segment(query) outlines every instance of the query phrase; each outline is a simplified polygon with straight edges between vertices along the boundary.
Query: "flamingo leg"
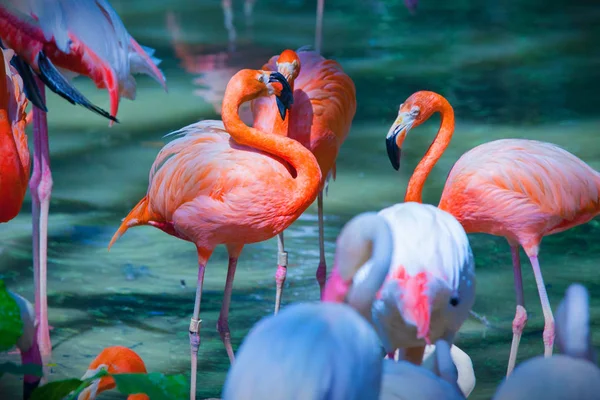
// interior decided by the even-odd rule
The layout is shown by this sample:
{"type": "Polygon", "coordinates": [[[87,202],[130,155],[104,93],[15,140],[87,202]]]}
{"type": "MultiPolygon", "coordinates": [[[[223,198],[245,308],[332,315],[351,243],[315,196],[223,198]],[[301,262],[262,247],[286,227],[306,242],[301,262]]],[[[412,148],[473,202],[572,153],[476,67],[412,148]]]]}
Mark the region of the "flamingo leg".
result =
{"type": "Polygon", "coordinates": [[[524,305],[524,297],[519,249],[518,245],[511,244],[511,251],[517,304],[516,309],[516,313],[513,322],[513,336],[507,370],[507,378],[512,372],[516,363],[518,349],[522,333],[527,321],[527,314],[524,305]]]}
{"type": "MultiPolygon", "coordinates": [[[[21,355],[22,365],[31,364],[38,365],[42,365],[42,360],[37,341],[34,336],[33,343],[29,349],[25,351],[21,350],[21,355]]],[[[41,381],[41,378],[35,376],[29,375],[25,375],[23,385],[23,399],[28,400],[31,396],[32,392],[38,387],[41,381]]],[[[39,325],[36,329],[36,336],[39,328],[39,325]]]]}
{"type": "Polygon", "coordinates": [[[234,359],[234,354],[231,343],[230,329],[228,323],[228,318],[232,292],[234,279],[237,265],[237,262],[243,246],[232,245],[228,245],[229,258],[229,262],[227,275],[224,292],[224,296],[220,313],[217,324],[217,329],[225,346],[230,362],[233,363],[234,359]]]}
{"type": "Polygon", "coordinates": [[[190,400],[196,400],[197,358],[200,343],[200,335],[199,333],[201,321],[199,318],[202,293],[203,283],[206,263],[208,259],[208,256],[202,257],[200,249],[199,251],[199,266],[195,302],[193,316],[190,322],[189,331],[189,335],[191,355],[191,365],[190,388],[190,400]]]}
{"type": "Polygon", "coordinates": [[[316,277],[320,287],[320,298],[322,299],[326,280],[326,276],[327,272],[325,256],[324,239],[324,229],[323,206],[323,191],[320,191],[318,195],[318,219],[319,239],[320,261],[318,268],[317,267],[316,277]]]}
{"type": "Polygon", "coordinates": [[[277,270],[275,275],[276,283],[276,299],[274,315],[278,313],[280,307],[283,288],[285,281],[287,273],[288,254],[285,250],[284,245],[284,234],[282,231],[278,236],[278,265],[277,270]]]}
{"type": "Polygon", "coordinates": [[[321,54],[322,36],[323,15],[324,9],[324,0],[318,0],[317,7],[316,25],[315,38],[315,49],[317,53],[321,54]]]}
{"type": "MultiPolygon", "coordinates": [[[[33,248],[36,318],[38,322],[37,338],[44,365],[47,365],[51,357],[52,350],[49,331],[47,308],[47,229],[50,200],[53,183],[50,166],[48,132],[46,113],[35,106],[33,110],[34,126],[34,169],[29,185],[32,197],[33,239],[33,248]]],[[[45,103],[45,88],[43,82],[35,77],[40,92],[41,98],[45,103]]]]}
{"type": "Polygon", "coordinates": [[[544,355],[546,357],[552,356],[555,336],[555,322],[542,275],[537,255],[528,255],[532,265],[535,278],[542,306],[545,323],[543,334],[544,348],[545,348],[544,355]]]}

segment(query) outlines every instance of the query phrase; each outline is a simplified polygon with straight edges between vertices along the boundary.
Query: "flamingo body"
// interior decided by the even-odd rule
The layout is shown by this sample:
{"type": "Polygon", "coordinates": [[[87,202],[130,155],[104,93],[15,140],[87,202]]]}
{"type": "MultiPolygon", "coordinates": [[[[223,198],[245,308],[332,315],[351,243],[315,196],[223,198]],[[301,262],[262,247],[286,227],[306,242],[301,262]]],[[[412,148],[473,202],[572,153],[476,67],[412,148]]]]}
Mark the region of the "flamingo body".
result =
{"type": "Polygon", "coordinates": [[[15,69],[10,65],[10,61],[15,53],[11,50],[0,49],[1,53],[0,66],[4,72],[0,72],[0,223],[9,221],[19,214],[25,196],[29,179],[30,159],[25,127],[27,123],[25,110],[28,102],[23,91],[23,82],[15,69]]]}
{"type": "Polygon", "coordinates": [[[151,169],[148,193],[126,219],[132,224],[166,225],[174,230],[178,236],[193,242],[200,248],[212,249],[218,245],[234,242],[248,244],[270,239],[291,224],[310,203],[292,213],[280,213],[286,207],[289,192],[293,191],[295,179],[284,163],[267,153],[245,146],[239,145],[232,140],[221,121],[206,120],[194,124],[175,132],[182,135],[165,146],[158,155],[151,169]]]}
{"type": "Polygon", "coordinates": [[[392,230],[394,245],[392,260],[387,280],[373,305],[373,317],[384,346],[389,353],[400,348],[422,347],[443,338],[452,343],[455,334],[467,318],[475,300],[475,268],[473,255],[464,229],[452,215],[433,206],[410,202],[395,205],[378,212],[385,219],[392,230]]]}
{"type": "Polygon", "coordinates": [[[106,0],[1,0],[0,5],[0,29],[3,41],[31,66],[38,73],[38,56],[41,51],[58,67],[68,71],[67,75],[72,76],[79,74],[90,77],[98,88],[108,88],[111,104],[111,116],[116,117],[120,97],[135,99],[136,83],[133,74],[142,73],[150,75],[166,89],[164,76],[157,66],[160,61],[152,57],[154,50],[140,46],[134,38],[130,36],[119,16],[106,0]]]}
{"type": "Polygon", "coordinates": [[[449,212],[459,220],[467,232],[482,232],[506,237],[510,242],[522,244],[526,249],[538,245],[543,236],[558,233],[589,221],[600,212],[600,175],[579,158],[554,144],[524,139],[502,139],[480,145],[464,154],[453,167],[447,179],[440,202],[439,207],[449,212]]]}

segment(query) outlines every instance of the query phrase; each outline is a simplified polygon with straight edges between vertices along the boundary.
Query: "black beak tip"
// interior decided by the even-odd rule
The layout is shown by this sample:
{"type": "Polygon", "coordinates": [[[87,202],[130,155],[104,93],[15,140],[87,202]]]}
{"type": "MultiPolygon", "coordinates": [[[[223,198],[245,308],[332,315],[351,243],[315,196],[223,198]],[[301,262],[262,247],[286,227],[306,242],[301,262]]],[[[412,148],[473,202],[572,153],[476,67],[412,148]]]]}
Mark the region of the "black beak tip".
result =
{"type": "Polygon", "coordinates": [[[272,72],[270,76],[270,82],[278,82],[282,84],[282,90],[280,94],[276,96],[276,100],[279,112],[282,120],[285,120],[286,110],[290,109],[293,103],[293,93],[288,81],[281,73],[277,72],[272,72]]]}
{"type": "Polygon", "coordinates": [[[386,139],[386,145],[388,156],[393,168],[398,172],[400,165],[401,149],[396,144],[395,136],[390,137],[386,139]]]}

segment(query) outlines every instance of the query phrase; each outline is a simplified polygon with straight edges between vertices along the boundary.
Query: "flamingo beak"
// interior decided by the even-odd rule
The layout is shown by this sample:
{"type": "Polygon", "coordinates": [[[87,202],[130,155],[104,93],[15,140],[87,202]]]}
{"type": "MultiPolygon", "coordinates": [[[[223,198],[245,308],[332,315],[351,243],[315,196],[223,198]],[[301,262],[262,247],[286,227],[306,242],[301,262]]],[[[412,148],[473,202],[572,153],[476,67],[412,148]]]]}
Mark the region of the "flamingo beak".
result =
{"type": "Polygon", "coordinates": [[[287,80],[281,73],[277,72],[272,72],[270,75],[269,82],[278,82],[282,85],[282,89],[279,95],[276,95],[276,100],[281,119],[285,121],[286,111],[290,109],[293,103],[293,93],[289,84],[287,80]]]}
{"type": "Polygon", "coordinates": [[[408,132],[411,128],[414,122],[414,118],[407,113],[401,112],[388,132],[386,136],[386,146],[389,159],[394,169],[398,171],[400,166],[401,150],[402,144],[408,132]]]}

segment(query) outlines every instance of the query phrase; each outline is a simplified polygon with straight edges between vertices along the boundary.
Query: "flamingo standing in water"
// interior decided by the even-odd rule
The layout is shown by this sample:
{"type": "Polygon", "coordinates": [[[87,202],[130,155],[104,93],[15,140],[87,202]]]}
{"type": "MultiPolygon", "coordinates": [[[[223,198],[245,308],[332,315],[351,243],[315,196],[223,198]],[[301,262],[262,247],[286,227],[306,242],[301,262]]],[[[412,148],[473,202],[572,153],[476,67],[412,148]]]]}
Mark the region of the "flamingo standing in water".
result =
{"type": "MultiPolygon", "coordinates": [[[[392,231],[393,243],[386,251],[392,254],[391,262],[383,262],[384,251],[377,247],[384,241],[371,239],[375,236],[367,225],[354,227],[347,225],[338,238],[334,268],[325,288],[324,301],[340,302],[347,301],[352,304],[363,304],[358,310],[374,324],[389,357],[393,358],[396,348],[401,350],[402,358],[417,365],[421,364],[426,346],[440,339],[452,344],[455,335],[468,316],[475,300],[475,268],[473,256],[466,233],[457,220],[450,214],[430,205],[409,202],[395,205],[382,210],[377,214],[392,231]],[[372,260],[368,252],[372,246],[372,260]],[[360,303],[355,297],[361,297],[360,303]]],[[[382,222],[377,230],[385,230],[382,222]]]]}
{"type": "MultiPolygon", "coordinates": [[[[528,316],[524,307],[523,288],[519,255],[519,246],[523,247],[532,265],[543,310],[545,322],[543,337],[546,358],[552,355],[554,339],[554,320],[538,260],[539,247],[543,237],[560,232],[589,221],[600,213],[600,174],[574,155],[551,143],[521,139],[502,139],[480,145],[462,155],[452,168],[447,179],[438,207],[454,215],[468,233],[485,233],[506,237],[511,249],[517,302],[516,313],[513,323],[513,336],[507,371],[507,377],[514,368],[521,335],[528,316]]],[[[410,96],[400,107],[398,116],[386,137],[388,155],[393,167],[397,170],[400,164],[400,150],[409,130],[423,123],[435,112],[441,113],[442,121],[437,136],[410,178],[404,201],[422,202],[422,191],[427,177],[449,144],[454,131],[454,112],[448,101],[437,93],[426,91],[420,91],[410,96]]]]}
{"type": "Polygon", "coordinates": [[[106,0],[28,0],[0,0],[0,37],[3,43],[15,51],[19,57],[14,62],[25,82],[25,92],[35,106],[33,110],[34,130],[34,168],[30,183],[32,197],[33,247],[36,315],[39,321],[39,344],[45,363],[51,358],[51,347],[47,311],[46,271],[47,263],[47,227],[52,181],[49,159],[48,132],[45,102],[45,85],[72,103],[81,105],[111,120],[111,125],[116,119],[120,97],[135,99],[136,83],[132,74],[143,73],[151,76],[166,89],[165,79],[158,67],[159,60],[151,57],[154,50],[140,46],[127,31],[116,12],[106,0]],[[110,114],[91,103],[72,86],[58,68],[71,77],[79,74],[89,76],[99,88],[106,88],[110,96],[110,114]]]}
{"type": "MultiPolygon", "coordinates": [[[[112,346],[102,350],[94,360],[90,364],[86,373],[82,376],[81,380],[89,378],[95,375],[103,369],[110,373],[119,374],[134,374],[147,373],[145,365],[140,356],[134,351],[126,347],[120,346],[112,346]]],[[[78,400],[95,400],[100,393],[116,388],[116,383],[113,377],[106,376],[96,380],[79,394],[78,400]]],[[[127,400],[150,400],[149,396],[140,392],[139,394],[132,394],[127,397],[127,400]]]]}
{"type": "Polygon", "coordinates": [[[223,103],[222,121],[202,121],[183,128],[175,133],[183,135],[166,145],[159,153],[151,169],[147,194],[125,218],[109,244],[109,248],[128,228],[139,225],[152,225],[174,236],[194,243],[197,249],[199,269],[194,311],[189,328],[191,351],[191,400],[195,399],[196,385],[197,353],[200,342],[199,330],[200,326],[199,314],[205,267],[215,247],[225,243],[229,254],[229,262],[222,306],[217,327],[232,363],[234,359],[228,323],[228,317],[234,277],[239,256],[245,244],[263,241],[274,237],[294,222],[316,198],[322,180],[319,165],[311,152],[295,140],[261,131],[247,126],[240,119],[238,111],[241,104],[261,96],[276,95],[284,108],[279,117],[285,118],[285,111],[294,99],[287,80],[278,72],[244,69],[233,76],[226,88],[223,103]]]}
{"type": "MultiPolygon", "coordinates": [[[[290,83],[294,92],[294,106],[288,111],[289,117],[284,120],[278,119],[277,114],[282,111],[282,105],[274,103],[273,99],[263,98],[255,100],[252,104],[252,111],[254,115],[254,126],[261,130],[295,139],[309,149],[315,156],[320,166],[322,177],[318,199],[318,217],[320,260],[316,275],[322,294],[326,278],[326,267],[324,243],[323,208],[323,191],[331,177],[335,178],[335,162],[340,148],[348,135],[356,110],[356,91],[353,81],[336,61],[325,59],[316,52],[301,48],[295,52],[291,50],[285,50],[278,56],[272,57],[262,69],[281,72],[290,83]]],[[[279,310],[282,292],[287,272],[287,254],[284,247],[283,231],[278,237],[278,267],[276,275],[277,290],[276,295],[275,314],[279,310]]]]}

